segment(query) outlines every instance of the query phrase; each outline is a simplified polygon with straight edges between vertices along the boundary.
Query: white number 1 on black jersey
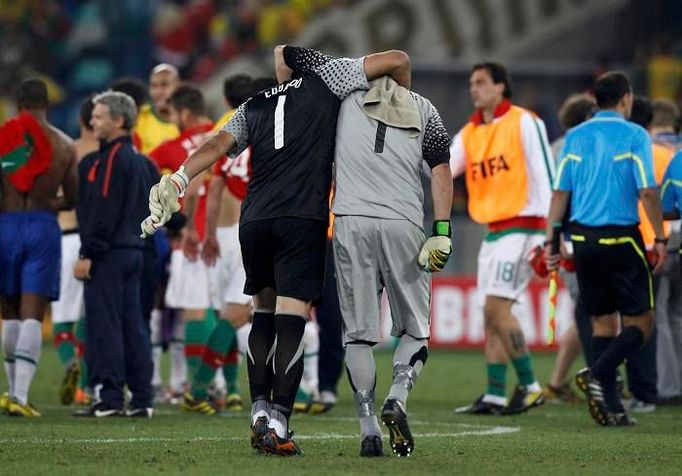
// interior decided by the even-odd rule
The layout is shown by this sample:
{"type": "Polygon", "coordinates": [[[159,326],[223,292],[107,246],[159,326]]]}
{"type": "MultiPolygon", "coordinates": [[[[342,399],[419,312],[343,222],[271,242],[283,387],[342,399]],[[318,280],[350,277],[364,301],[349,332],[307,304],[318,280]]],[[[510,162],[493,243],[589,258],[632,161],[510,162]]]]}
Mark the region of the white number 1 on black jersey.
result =
{"type": "Polygon", "coordinates": [[[286,95],[279,96],[274,116],[274,146],[275,150],[283,148],[284,144],[284,106],[286,99],[286,95]]]}

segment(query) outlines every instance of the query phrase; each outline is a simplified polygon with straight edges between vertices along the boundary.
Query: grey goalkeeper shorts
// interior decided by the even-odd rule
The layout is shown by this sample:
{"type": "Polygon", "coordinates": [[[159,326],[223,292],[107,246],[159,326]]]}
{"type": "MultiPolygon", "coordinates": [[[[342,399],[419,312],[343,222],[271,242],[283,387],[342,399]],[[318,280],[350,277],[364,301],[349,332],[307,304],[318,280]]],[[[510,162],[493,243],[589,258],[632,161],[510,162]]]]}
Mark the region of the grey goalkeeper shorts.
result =
{"type": "Polygon", "coordinates": [[[430,275],[421,270],[417,260],[419,252],[425,241],[423,230],[407,220],[385,219],[370,217],[345,215],[335,217],[333,243],[338,294],[345,330],[344,343],[360,340],[371,342],[381,341],[380,322],[380,305],[383,289],[387,292],[392,322],[392,335],[399,336],[406,333],[415,338],[429,338],[430,316],[430,275]]]}

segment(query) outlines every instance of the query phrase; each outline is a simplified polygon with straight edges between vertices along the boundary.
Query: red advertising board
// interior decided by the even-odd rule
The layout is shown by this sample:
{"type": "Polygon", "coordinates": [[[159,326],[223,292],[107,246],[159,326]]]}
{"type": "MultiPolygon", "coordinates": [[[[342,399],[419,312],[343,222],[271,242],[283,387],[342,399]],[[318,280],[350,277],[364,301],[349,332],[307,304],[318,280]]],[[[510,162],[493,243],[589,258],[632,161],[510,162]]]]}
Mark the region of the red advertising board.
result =
{"type": "MultiPolygon", "coordinates": [[[[431,347],[482,347],[484,342],[482,298],[477,294],[475,277],[445,277],[433,276],[432,288],[431,347]]],[[[514,305],[513,312],[519,318],[527,341],[532,349],[549,349],[546,340],[548,324],[548,292],[547,283],[542,281],[533,281],[518,303],[514,305]]],[[[573,306],[568,291],[563,285],[559,289],[556,315],[558,336],[573,322],[573,306]]]]}
{"type": "MultiPolygon", "coordinates": [[[[482,348],[484,343],[484,333],[482,300],[477,294],[475,276],[434,276],[432,280],[431,348],[482,348]]],[[[519,301],[513,308],[513,312],[519,319],[530,347],[535,350],[549,350],[546,340],[548,320],[547,282],[533,281],[519,301]]],[[[573,321],[573,305],[567,289],[560,283],[556,313],[558,337],[573,321]]],[[[385,296],[382,308],[382,333],[388,340],[390,333],[390,313],[385,296]]]]}

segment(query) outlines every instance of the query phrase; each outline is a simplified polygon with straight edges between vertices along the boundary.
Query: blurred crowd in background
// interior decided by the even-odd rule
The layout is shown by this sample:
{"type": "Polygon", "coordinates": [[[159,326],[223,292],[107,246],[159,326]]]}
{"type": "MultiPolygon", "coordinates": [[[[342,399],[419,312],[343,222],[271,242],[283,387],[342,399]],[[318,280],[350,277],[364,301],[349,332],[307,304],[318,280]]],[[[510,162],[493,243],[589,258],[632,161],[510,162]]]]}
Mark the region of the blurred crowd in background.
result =
{"type": "Polygon", "coordinates": [[[74,133],[77,125],[68,119],[78,116],[73,112],[82,97],[93,91],[102,90],[116,77],[129,76],[145,78],[153,65],[160,62],[172,63],[180,69],[183,78],[200,83],[213,75],[220,66],[240,55],[260,54],[275,45],[292,39],[299,33],[312,16],[332,8],[357,2],[356,0],[84,0],[0,0],[0,123],[13,113],[12,93],[22,78],[38,74],[48,82],[53,103],[51,118],[55,124],[74,133]]]}
{"type": "MultiPolygon", "coordinates": [[[[0,123],[13,113],[12,92],[22,78],[38,74],[49,83],[52,104],[51,121],[73,134],[77,133],[76,109],[86,94],[106,88],[116,77],[129,76],[145,79],[151,67],[160,62],[172,63],[178,67],[183,78],[201,84],[218,73],[221,67],[242,55],[262,57],[269,54],[273,45],[294,40],[311,20],[332,10],[358,4],[359,0],[5,0],[0,2],[0,123]]],[[[594,64],[594,77],[608,69],[625,66],[633,79],[636,91],[645,92],[650,98],[669,98],[682,103],[682,31],[667,27],[639,40],[639,46],[632,52],[615,51],[610,54],[595,47],[595,57],[583,59],[594,64]],[[609,58],[617,58],[616,64],[609,58]]],[[[531,90],[523,92],[519,102],[528,107],[538,106],[537,111],[547,123],[550,140],[559,134],[556,118],[542,110],[555,112],[560,104],[543,104],[543,99],[531,90]]],[[[594,78],[576,79],[575,90],[584,89],[594,78]]],[[[420,59],[413,58],[414,65],[418,68],[420,59]]],[[[513,75],[515,69],[512,61],[509,65],[513,75]]]]}

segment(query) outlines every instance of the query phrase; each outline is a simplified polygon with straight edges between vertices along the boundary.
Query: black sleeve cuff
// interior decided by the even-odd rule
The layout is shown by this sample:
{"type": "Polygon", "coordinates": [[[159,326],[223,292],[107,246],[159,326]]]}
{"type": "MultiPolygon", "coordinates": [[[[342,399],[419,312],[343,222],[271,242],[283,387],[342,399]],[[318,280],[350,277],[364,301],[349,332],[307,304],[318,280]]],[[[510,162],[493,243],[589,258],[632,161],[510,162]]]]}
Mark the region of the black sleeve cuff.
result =
{"type": "Polygon", "coordinates": [[[294,46],[290,46],[286,45],[283,50],[283,57],[285,62],[288,67],[295,71],[300,69],[301,65],[297,63],[297,58],[301,58],[301,52],[302,48],[294,46]]]}
{"type": "Polygon", "coordinates": [[[98,250],[94,247],[89,246],[86,244],[82,244],[79,253],[79,257],[83,259],[89,259],[94,260],[102,257],[106,250],[98,250]]]}
{"type": "Polygon", "coordinates": [[[425,158],[425,160],[431,169],[439,165],[444,164],[449,164],[450,160],[450,154],[449,150],[438,156],[432,156],[425,158]]]}
{"type": "Polygon", "coordinates": [[[283,54],[283,58],[286,65],[295,72],[309,71],[313,71],[325,64],[334,59],[334,58],[313,49],[287,45],[284,47],[283,54]]]}

